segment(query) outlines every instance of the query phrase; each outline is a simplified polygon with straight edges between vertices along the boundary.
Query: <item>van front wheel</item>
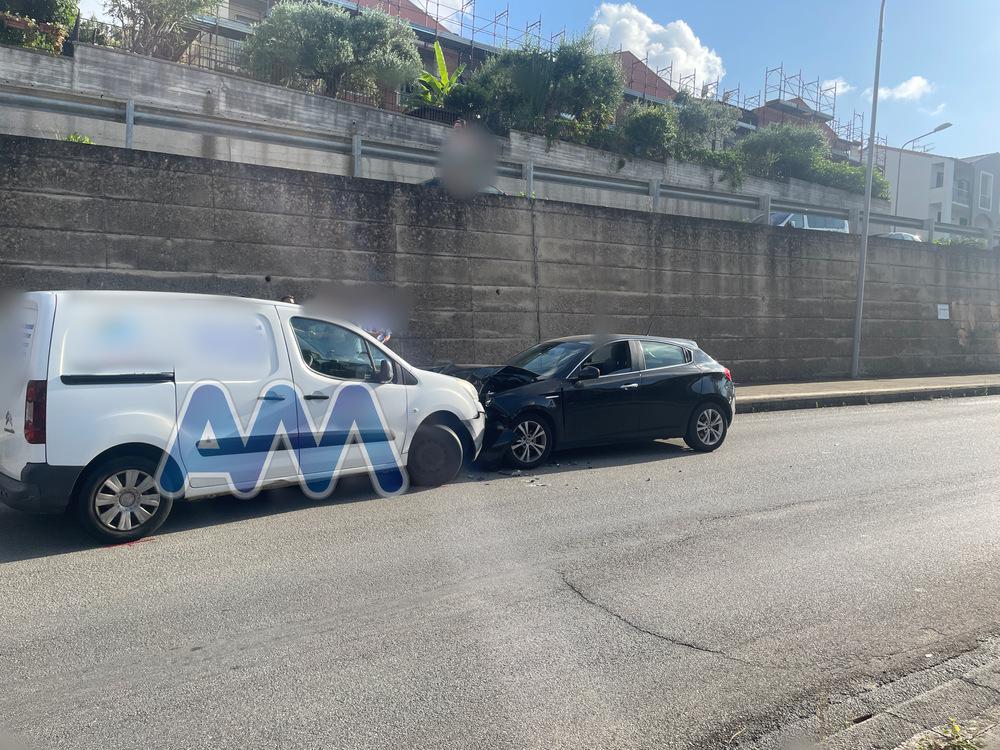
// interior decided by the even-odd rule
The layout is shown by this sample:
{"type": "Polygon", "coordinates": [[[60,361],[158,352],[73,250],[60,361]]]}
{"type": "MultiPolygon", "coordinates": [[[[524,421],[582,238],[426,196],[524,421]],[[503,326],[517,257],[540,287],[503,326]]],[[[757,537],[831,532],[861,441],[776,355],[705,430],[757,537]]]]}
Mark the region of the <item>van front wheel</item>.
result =
{"type": "Polygon", "coordinates": [[[121,456],[107,461],[91,469],[81,482],[75,501],[76,515],[86,530],[100,541],[109,544],[130,542],[154,533],[163,523],[172,509],[172,499],[161,494],[156,479],[158,464],[149,458],[141,456],[121,456]]]}
{"type": "Polygon", "coordinates": [[[463,461],[463,449],[461,441],[452,429],[439,423],[420,427],[414,436],[407,460],[407,467],[411,484],[418,486],[440,486],[452,480],[460,471],[463,461]]]}

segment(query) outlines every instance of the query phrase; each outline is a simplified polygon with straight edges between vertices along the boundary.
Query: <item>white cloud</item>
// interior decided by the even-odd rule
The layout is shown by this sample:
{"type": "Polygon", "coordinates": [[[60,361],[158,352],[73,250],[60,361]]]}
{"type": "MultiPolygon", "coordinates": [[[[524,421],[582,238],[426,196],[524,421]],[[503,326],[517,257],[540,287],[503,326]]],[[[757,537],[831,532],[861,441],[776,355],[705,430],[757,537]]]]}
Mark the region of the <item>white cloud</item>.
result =
{"type": "Polygon", "coordinates": [[[941,102],[936,106],[932,108],[920,108],[920,111],[925,114],[931,116],[938,116],[942,114],[945,110],[947,106],[945,102],[941,102]]]}
{"type": "Polygon", "coordinates": [[[824,89],[836,88],[837,96],[842,96],[847,94],[856,89],[856,87],[848,82],[842,77],[839,76],[833,79],[825,80],[821,82],[821,88],[824,89]]]}
{"type": "Polygon", "coordinates": [[[649,66],[655,70],[664,68],[673,63],[673,76],[675,80],[696,71],[698,86],[722,78],[726,72],[721,57],[713,50],[704,45],[684,20],[675,20],[665,25],[659,24],[631,3],[602,3],[592,18],[592,30],[597,46],[611,50],[622,48],[632,52],[641,59],[649,55],[649,66]]]}
{"type": "Polygon", "coordinates": [[[893,87],[879,87],[879,97],[888,100],[895,100],[914,101],[920,99],[934,90],[934,85],[924,77],[918,75],[912,77],[893,87]]]}

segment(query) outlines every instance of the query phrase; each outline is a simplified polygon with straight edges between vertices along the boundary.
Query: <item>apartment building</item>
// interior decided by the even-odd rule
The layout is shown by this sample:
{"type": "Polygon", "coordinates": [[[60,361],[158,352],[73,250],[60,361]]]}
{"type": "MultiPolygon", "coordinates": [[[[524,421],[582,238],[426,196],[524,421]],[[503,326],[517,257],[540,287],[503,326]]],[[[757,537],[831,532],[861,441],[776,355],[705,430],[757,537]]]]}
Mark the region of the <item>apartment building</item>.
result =
{"type": "Polygon", "coordinates": [[[965,158],[958,158],[890,147],[886,149],[886,176],[892,187],[892,212],[897,215],[993,231],[1000,227],[1000,205],[996,193],[996,182],[1000,177],[1000,152],[965,158]]]}

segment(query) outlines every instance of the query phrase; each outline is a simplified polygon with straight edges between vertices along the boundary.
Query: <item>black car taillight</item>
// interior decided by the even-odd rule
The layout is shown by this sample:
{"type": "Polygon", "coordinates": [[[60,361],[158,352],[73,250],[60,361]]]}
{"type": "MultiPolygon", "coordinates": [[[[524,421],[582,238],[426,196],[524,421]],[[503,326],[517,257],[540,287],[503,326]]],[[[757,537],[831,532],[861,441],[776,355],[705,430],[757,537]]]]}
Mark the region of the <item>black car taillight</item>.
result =
{"type": "Polygon", "coordinates": [[[46,440],[46,416],[47,394],[47,382],[34,380],[28,382],[26,391],[24,432],[26,440],[29,444],[44,444],[46,440]]]}

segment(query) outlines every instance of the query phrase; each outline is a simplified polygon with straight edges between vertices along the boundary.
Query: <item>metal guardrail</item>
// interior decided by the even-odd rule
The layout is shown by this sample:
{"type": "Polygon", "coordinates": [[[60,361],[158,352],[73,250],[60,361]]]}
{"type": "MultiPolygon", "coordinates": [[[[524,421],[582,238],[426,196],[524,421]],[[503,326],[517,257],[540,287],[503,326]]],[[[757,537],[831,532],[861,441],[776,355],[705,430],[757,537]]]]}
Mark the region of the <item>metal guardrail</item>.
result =
{"type": "MultiPolygon", "coordinates": [[[[360,176],[362,159],[369,158],[431,166],[438,165],[439,155],[436,149],[404,146],[365,139],[357,133],[351,137],[321,134],[292,128],[252,126],[242,121],[136,105],[134,100],[120,101],[0,85],[0,107],[41,111],[120,123],[124,125],[125,148],[134,148],[134,128],[138,125],[212,136],[220,136],[343,154],[351,156],[353,176],[360,176]]],[[[499,163],[498,175],[526,181],[524,195],[533,196],[535,181],[649,196],[651,210],[658,211],[662,198],[746,208],[764,213],[774,210],[802,212],[849,219],[854,227],[860,224],[861,210],[819,206],[785,199],[667,185],[660,181],[589,174],[534,165],[530,163],[499,163]]],[[[930,240],[938,232],[983,240],[992,247],[993,235],[989,230],[872,212],[872,222],[901,228],[927,231],[930,240]]]]}

